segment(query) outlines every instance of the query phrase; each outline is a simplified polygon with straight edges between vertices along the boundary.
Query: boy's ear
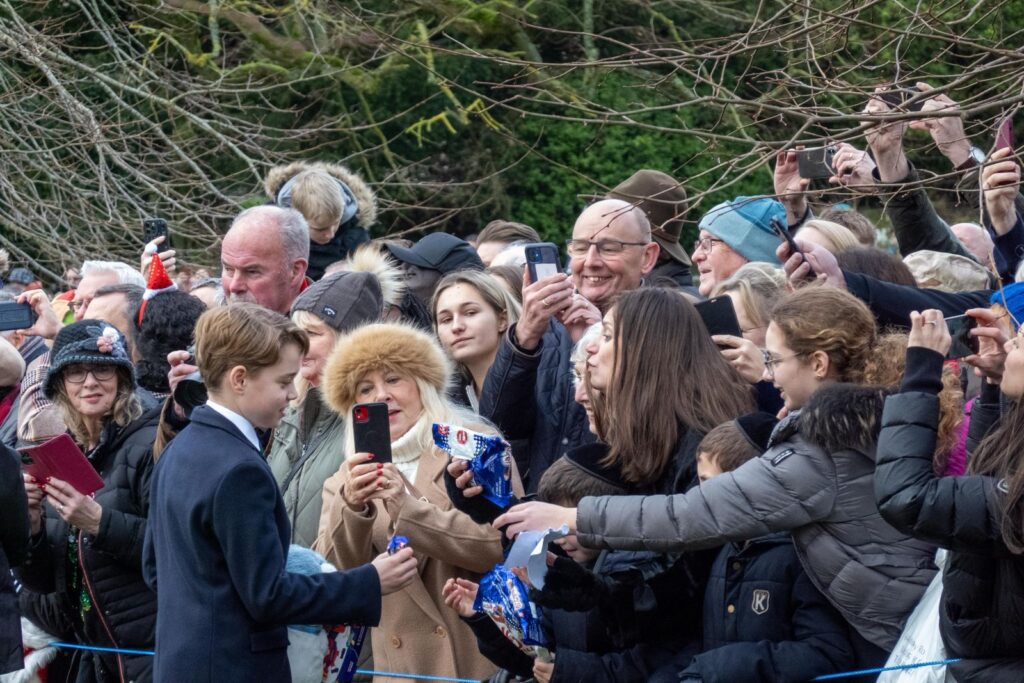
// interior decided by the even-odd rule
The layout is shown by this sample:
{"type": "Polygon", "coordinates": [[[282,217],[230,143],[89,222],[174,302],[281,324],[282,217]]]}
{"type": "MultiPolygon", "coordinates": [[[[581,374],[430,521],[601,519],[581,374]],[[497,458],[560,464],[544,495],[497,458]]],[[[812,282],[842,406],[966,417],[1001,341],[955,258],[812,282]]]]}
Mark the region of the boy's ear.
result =
{"type": "Polygon", "coordinates": [[[249,378],[246,367],[242,365],[238,365],[233,367],[228,371],[222,384],[226,389],[235,394],[240,394],[244,392],[246,382],[249,378]]]}

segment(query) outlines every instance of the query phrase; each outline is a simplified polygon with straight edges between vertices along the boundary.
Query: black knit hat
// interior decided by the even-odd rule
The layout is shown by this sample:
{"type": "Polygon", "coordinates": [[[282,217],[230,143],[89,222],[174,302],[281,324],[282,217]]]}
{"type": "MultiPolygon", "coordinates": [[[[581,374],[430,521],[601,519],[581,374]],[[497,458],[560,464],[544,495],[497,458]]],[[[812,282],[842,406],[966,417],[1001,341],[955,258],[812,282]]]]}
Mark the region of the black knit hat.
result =
{"type": "Polygon", "coordinates": [[[778,421],[775,416],[765,412],[754,412],[740,417],[736,419],[739,429],[749,442],[762,453],[767,450],[770,437],[778,421]]]}
{"type": "Polygon", "coordinates": [[[380,282],[373,274],[362,272],[338,272],[326,276],[306,289],[295,301],[291,308],[291,313],[298,311],[309,311],[318,317],[327,325],[340,332],[347,332],[364,324],[377,321],[381,316],[383,309],[383,298],[380,282]]]}
{"type": "Polygon", "coordinates": [[[57,383],[61,378],[65,367],[72,364],[109,365],[126,368],[135,382],[134,367],[126,351],[125,339],[114,327],[105,321],[93,319],[85,319],[64,327],[57,335],[50,352],[50,365],[43,386],[45,396],[51,399],[55,396],[57,383]],[[105,352],[100,350],[103,337],[102,346],[110,350],[105,352]]]}

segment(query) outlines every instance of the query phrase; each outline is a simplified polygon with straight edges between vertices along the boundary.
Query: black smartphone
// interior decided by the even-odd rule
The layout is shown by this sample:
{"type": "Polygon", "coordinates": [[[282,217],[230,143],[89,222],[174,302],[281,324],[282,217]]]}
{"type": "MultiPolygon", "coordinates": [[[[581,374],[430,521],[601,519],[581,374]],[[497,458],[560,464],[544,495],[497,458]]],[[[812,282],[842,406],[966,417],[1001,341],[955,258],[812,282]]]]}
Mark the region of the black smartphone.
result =
{"type": "Polygon", "coordinates": [[[148,244],[158,237],[162,236],[166,239],[157,246],[157,252],[161,253],[171,248],[171,241],[168,229],[167,221],[163,219],[156,218],[143,220],[143,236],[144,244],[148,244]]]}
{"type": "Polygon", "coordinates": [[[735,310],[733,302],[729,296],[724,295],[695,304],[696,309],[711,335],[729,335],[741,337],[742,331],[735,310]]]}
{"type": "Polygon", "coordinates": [[[27,329],[33,326],[36,321],[37,317],[30,304],[26,303],[8,302],[0,302],[0,331],[18,330],[27,329]]]}
{"type": "Polygon", "coordinates": [[[806,179],[826,179],[836,175],[832,165],[832,161],[836,150],[835,146],[830,145],[824,147],[800,150],[796,150],[799,176],[806,179]]]}
{"type": "Polygon", "coordinates": [[[966,315],[951,316],[945,319],[952,341],[950,349],[946,356],[947,359],[957,359],[976,354],[979,350],[979,339],[969,333],[977,326],[977,319],[966,315]]]}
{"type": "Polygon", "coordinates": [[[390,430],[387,404],[379,401],[374,403],[356,404],[352,409],[355,452],[373,454],[373,462],[381,463],[392,462],[390,430]]]}
{"type": "Polygon", "coordinates": [[[525,253],[531,282],[535,282],[546,277],[562,272],[558,250],[554,243],[545,242],[541,243],[530,243],[525,245],[525,253]]]}
{"type": "Polygon", "coordinates": [[[811,268],[809,277],[816,277],[816,273],[810,265],[803,253],[795,241],[787,226],[776,217],[772,217],[770,221],[773,231],[780,239],[788,244],[790,250],[790,254],[800,254],[803,261],[811,268]]]}
{"type": "Polygon", "coordinates": [[[899,86],[895,86],[891,89],[875,95],[884,102],[892,109],[903,109],[904,111],[915,112],[921,111],[925,102],[929,97],[922,97],[908,105],[904,104],[909,100],[918,95],[921,95],[923,91],[916,88],[899,86]]]}

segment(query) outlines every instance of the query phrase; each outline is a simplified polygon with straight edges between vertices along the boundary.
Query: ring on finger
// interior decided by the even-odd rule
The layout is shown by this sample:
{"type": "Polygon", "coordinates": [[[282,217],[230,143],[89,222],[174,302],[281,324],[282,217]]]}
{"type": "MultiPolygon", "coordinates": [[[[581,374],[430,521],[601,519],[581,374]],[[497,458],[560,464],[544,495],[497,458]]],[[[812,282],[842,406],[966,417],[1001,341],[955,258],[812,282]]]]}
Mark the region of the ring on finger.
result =
{"type": "Polygon", "coordinates": [[[542,301],[542,302],[545,307],[549,307],[552,305],[551,304],[548,298],[545,297],[542,301]]]}
{"type": "Polygon", "coordinates": [[[60,513],[64,513],[65,509],[65,506],[62,504],[58,504],[58,510],[60,513]]]}
{"type": "Polygon", "coordinates": [[[936,325],[938,321],[934,320],[929,320],[924,322],[926,323],[924,324],[931,325],[936,325]]]}

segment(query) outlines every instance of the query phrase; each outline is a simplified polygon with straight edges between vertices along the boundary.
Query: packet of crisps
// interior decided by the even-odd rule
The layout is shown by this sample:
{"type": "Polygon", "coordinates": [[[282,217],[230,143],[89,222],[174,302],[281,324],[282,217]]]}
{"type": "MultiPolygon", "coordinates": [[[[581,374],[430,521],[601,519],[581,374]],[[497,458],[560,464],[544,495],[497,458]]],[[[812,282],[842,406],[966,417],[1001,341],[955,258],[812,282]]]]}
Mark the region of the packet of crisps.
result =
{"type": "Polygon", "coordinates": [[[409,545],[409,541],[407,537],[395,534],[390,540],[386,549],[387,555],[393,555],[393,554],[409,545]]]}
{"type": "Polygon", "coordinates": [[[433,436],[435,445],[453,457],[468,461],[475,483],[483,487],[483,497],[501,508],[507,507],[512,498],[511,471],[511,453],[509,445],[498,435],[486,435],[458,426],[439,423],[433,423],[433,436]]]}
{"type": "Polygon", "coordinates": [[[544,661],[551,661],[542,629],[539,614],[535,605],[529,600],[527,588],[523,582],[501,563],[481,578],[474,606],[475,611],[486,614],[506,637],[526,654],[544,661]]]}

